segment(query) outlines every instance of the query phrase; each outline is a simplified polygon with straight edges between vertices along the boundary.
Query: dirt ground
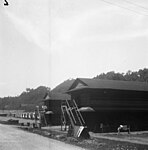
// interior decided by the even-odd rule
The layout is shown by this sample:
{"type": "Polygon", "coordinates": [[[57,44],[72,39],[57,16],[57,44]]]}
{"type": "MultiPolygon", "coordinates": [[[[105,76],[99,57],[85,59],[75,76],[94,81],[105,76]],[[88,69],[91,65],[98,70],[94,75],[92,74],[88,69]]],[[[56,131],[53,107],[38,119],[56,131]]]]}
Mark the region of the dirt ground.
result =
{"type": "Polygon", "coordinates": [[[80,147],[69,144],[56,140],[42,136],[41,136],[37,134],[32,134],[34,133],[24,131],[19,129],[15,126],[3,124],[0,124],[0,150],[36,150],[85,150],[85,149],[80,147]]]}
{"type": "Polygon", "coordinates": [[[106,138],[100,137],[93,137],[92,135],[90,139],[78,139],[71,137],[67,137],[66,133],[58,132],[56,130],[50,129],[48,130],[42,129],[42,131],[41,131],[37,129],[33,131],[34,133],[41,134],[44,136],[49,136],[47,137],[51,138],[67,143],[82,147],[83,148],[91,150],[148,150],[148,145],[143,144],[139,144],[128,142],[127,142],[120,140],[115,140],[112,138],[113,139],[108,139],[106,135],[106,138]]]}
{"type": "MultiPolygon", "coordinates": [[[[108,134],[102,133],[94,133],[90,132],[91,139],[78,139],[71,137],[67,137],[67,132],[62,131],[60,130],[60,126],[56,126],[42,127],[40,131],[40,129],[35,129],[25,126],[21,127],[20,125],[16,125],[16,127],[17,127],[24,130],[38,134],[54,139],[67,143],[68,143],[82,147],[86,149],[93,150],[148,150],[148,131],[138,132],[131,132],[131,134],[127,134],[126,132],[119,135],[116,134],[118,133],[106,133],[108,134]]],[[[1,122],[3,123],[7,121],[9,119],[17,119],[19,118],[14,118],[10,117],[8,118],[4,117],[0,117],[1,122]]],[[[19,123],[20,122],[28,123],[27,122],[29,121],[25,119],[19,119],[19,123]]],[[[34,120],[30,121],[33,122],[33,121],[34,120]]]]}
{"type": "MultiPolygon", "coordinates": [[[[60,131],[60,127],[54,126],[50,127],[43,127],[42,130],[35,129],[35,130],[29,132],[32,132],[43,135],[43,136],[47,136],[50,138],[52,138],[63,142],[75,145],[82,147],[86,149],[93,150],[148,150],[148,143],[146,143],[146,139],[148,138],[148,134],[141,132],[133,133],[130,135],[129,135],[126,133],[122,133],[119,135],[115,134],[117,133],[102,134],[90,133],[91,137],[90,139],[78,139],[71,137],[67,137],[67,133],[63,131],[60,131]],[[143,139],[144,143],[140,143],[140,144],[136,141],[130,139],[134,138],[133,139],[137,138],[137,139],[141,138],[141,142],[143,139]]],[[[25,129],[23,130],[27,130],[29,129],[25,129]]]]}

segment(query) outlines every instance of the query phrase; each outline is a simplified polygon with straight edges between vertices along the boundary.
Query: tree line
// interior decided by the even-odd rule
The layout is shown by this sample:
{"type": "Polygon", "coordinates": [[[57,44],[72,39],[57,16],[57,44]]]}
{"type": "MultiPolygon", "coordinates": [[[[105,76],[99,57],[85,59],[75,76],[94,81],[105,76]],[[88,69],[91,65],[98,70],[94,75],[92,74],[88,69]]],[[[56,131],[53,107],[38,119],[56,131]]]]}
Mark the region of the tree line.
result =
{"type": "Polygon", "coordinates": [[[41,107],[43,104],[43,99],[45,95],[49,90],[49,88],[48,87],[40,86],[39,87],[35,89],[27,88],[26,87],[26,91],[24,91],[18,96],[10,97],[10,96],[2,98],[0,98],[0,110],[27,110],[25,111],[33,110],[35,109],[37,105],[41,107]]]}
{"type": "Polygon", "coordinates": [[[100,79],[115,80],[130,81],[135,81],[144,82],[148,82],[148,69],[146,68],[142,69],[137,70],[139,71],[132,71],[130,70],[125,73],[121,73],[117,72],[117,73],[113,71],[112,71],[105,73],[101,73],[101,74],[96,76],[96,77],[93,78],[96,79],[100,79]]]}

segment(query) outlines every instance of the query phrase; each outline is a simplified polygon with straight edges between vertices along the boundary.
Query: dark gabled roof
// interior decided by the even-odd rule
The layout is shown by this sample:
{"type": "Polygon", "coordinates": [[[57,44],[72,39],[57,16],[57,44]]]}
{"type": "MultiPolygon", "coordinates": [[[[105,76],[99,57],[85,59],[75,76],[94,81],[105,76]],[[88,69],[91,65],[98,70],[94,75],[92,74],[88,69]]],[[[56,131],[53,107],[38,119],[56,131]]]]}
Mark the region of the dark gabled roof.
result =
{"type": "Polygon", "coordinates": [[[54,100],[69,100],[70,98],[71,97],[67,94],[59,93],[51,93],[51,99],[54,100]]]}
{"type": "Polygon", "coordinates": [[[51,92],[50,94],[47,93],[44,97],[44,101],[51,100],[70,100],[70,95],[61,93],[55,93],[51,92]]]}
{"type": "Polygon", "coordinates": [[[68,93],[82,89],[107,89],[124,90],[141,91],[148,91],[148,83],[144,82],[130,81],[109,80],[101,79],[95,79],[81,78],[77,78],[73,83],[67,92],[68,93]]]}

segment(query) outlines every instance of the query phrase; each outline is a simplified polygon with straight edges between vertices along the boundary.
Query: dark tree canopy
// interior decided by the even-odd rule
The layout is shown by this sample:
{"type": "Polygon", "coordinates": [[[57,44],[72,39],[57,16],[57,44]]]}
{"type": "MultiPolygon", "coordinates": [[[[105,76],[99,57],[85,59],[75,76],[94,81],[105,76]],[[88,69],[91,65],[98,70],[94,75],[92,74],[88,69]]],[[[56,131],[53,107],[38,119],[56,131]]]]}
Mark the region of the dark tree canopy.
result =
{"type": "Polygon", "coordinates": [[[129,70],[129,72],[128,70],[125,74],[123,73],[115,73],[114,71],[106,72],[108,73],[103,73],[93,78],[96,79],[102,79],[115,80],[130,81],[137,81],[144,82],[148,82],[148,69],[146,68],[142,69],[137,70],[139,71],[133,71],[133,72],[129,70]]]}

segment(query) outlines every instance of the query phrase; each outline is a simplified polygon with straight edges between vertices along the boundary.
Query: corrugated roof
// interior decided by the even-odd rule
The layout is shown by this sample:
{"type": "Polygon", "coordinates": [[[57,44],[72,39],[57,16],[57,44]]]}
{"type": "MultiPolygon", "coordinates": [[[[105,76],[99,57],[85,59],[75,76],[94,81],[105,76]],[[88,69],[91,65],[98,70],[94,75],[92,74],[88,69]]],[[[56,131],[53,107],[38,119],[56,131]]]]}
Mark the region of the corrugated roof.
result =
{"type": "Polygon", "coordinates": [[[88,89],[111,89],[122,90],[126,90],[143,91],[148,91],[148,83],[146,82],[129,81],[110,80],[98,79],[81,78],[77,78],[73,83],[71,87],[69,89],[67,93],[81,89],[87,88],[88,89]],[[78,84],[80,85],[81,83],[81,86],[78,86],[78,84]]]}

